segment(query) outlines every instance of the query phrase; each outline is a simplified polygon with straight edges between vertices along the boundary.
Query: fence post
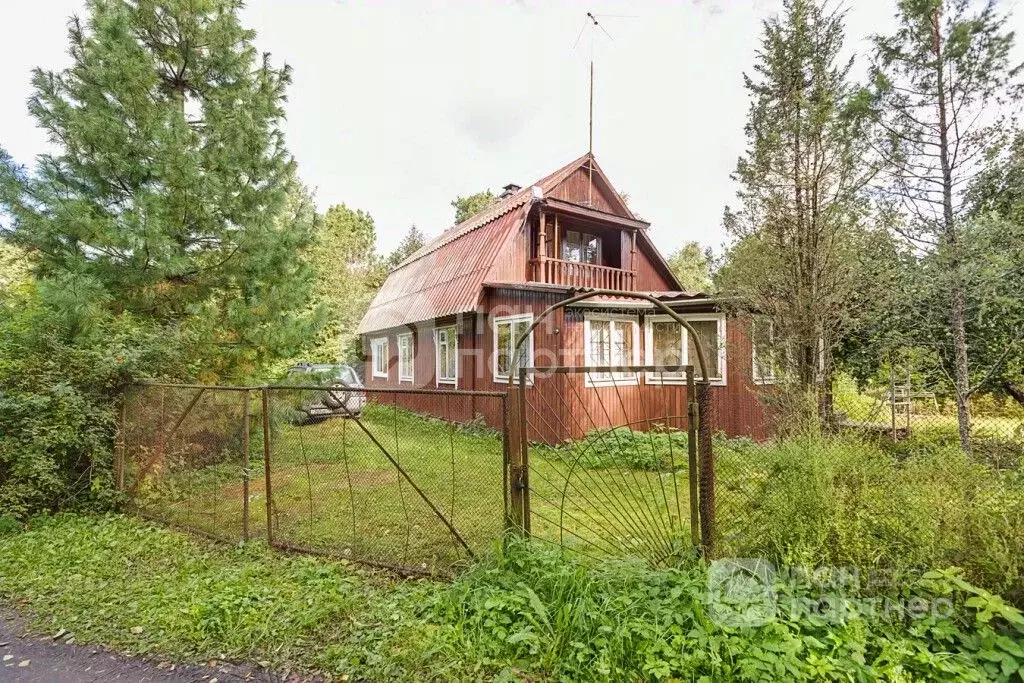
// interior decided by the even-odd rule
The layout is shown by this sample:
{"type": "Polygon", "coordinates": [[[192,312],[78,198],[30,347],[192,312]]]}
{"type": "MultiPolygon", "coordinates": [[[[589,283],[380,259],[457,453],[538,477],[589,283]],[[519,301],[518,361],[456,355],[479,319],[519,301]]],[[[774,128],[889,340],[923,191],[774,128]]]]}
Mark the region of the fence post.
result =
{"type": "Polygon", "coordinates": [[[262,406],[263,448],[266,509],[266,530],[268,546],[273,546],[273,521],[272,498],[271,465],[270,459],[271,453],[270,440],[271,436],[269,402],[269,392],[267,387],[261,388],[262,406]]]}
{"type": "Polygon", "coordinates": [[[530,533],[530,511],[528,469],[529,464],[525,390],[528,374],[525,368],[520,368],[518,373],[519,381],[517,401],[519,423],[518,428],[519,444],[512,454],[512,463],[509,481],[513,515],[518,526],[523,535],[528,537],[530,533]]]}
{"type": "Polygon", "coordinates": [[[243,540],[247,542],[250,540],[250,530],[249,521],[250,509],[249,496],[250,474],[250,395],[247,388],[243,393],[243,425],[242,458],[243,520],[243,540]]]}
{"type": "Polygon", "coordinates": [[[689,496],[691,543],[697,549],[701,544],[698,480],[698,465],[697,448],[699,411],[694,379],[694,370],[693,366],[687,366],[686,371],[688,429],[687,433],[689,496]]]}
{"type": "Polygon", "coordinates": [[[128,390],[125,390],[122,394],[119,408],[117,430],[117,436],[115,446],[115,459],[114,466],[115,490],[122,493],[124,489],[124,461],[126,445],[125,439],[126,409],[128,390]]]}
{"type": "Polygon", "coordinates": [[[715,470],[713,453],[710,396],[710,383],[703,378],[697,385],[698,415],[699,424],[698,431],[698,448],[700,491],[700,518],[701,538],[704,557],[709,559],[714,556],[715,515],[715,470]]]}
{"type": "Polygon", "coordinates": [[[508,393],[501,395],[502,427],[502,446],[503,502],[504,509],[503,526],[506,530],[510,528],[512,523],[510,515],[509,473],[510,459],[510,436],[509,431],[510,427],[509,416],[508,393]]]}

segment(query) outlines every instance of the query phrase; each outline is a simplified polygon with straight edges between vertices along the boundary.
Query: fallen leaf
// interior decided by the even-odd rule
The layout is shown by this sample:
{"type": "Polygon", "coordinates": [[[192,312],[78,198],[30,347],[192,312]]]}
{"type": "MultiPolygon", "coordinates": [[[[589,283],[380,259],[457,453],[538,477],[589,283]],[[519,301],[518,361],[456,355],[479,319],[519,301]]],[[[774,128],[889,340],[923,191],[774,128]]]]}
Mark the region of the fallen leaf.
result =
{"type": "Polygon", "coordinates": [[[61,628],[57,633],[53,635],[53,639],[56,640],[61,638],[67,633],[66,629],[61,628]]]}
{"type": "Polygon", "coordinates": [[[144,632],[144,628],[141,626],[136,626],[130,629],[133,634],[140,634],[144,632]]]}
{"type": "Polygon", "coordinates": [[[5,662],[9,661],[15,657],[11,654],[7,654],[3,656],[3,661],[5,662]]]}
{"type": "Polygon", "coordinates": [[[31,660],[23,660],[17,665],[20,667],[27,667],[31,664],[31,660]]]}

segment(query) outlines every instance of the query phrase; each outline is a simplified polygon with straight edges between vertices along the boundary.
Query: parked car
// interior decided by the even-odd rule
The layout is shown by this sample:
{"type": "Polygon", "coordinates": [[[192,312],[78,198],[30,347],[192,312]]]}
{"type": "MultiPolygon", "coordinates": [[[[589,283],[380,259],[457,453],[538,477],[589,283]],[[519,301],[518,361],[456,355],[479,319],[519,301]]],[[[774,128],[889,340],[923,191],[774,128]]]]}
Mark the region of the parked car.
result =
{"type": "Polygon", "coordinates": [[[317,364],[301,363],[288,369],[288,383],[292,385],[307,386],[324,386],[324,390],[302,390],[296,399],[296,422],[314,422],[334,416],[360,416],[366,403],[366,397],[362,382],[353,368],[343,364],[317,364]]]}

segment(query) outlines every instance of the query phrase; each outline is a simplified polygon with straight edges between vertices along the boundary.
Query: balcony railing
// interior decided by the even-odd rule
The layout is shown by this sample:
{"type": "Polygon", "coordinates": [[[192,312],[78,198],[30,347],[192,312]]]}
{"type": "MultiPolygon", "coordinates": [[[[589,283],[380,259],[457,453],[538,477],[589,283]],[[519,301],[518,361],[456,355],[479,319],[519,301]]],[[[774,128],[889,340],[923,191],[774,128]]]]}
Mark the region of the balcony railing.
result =
{"type": "Polygon", "coordinates": [[[634,289],[634,272],[626,270],[580,262],[554,259],[533,259],[531,263],[532,280],[537,282],[570,286],[631,291],[634,289]]]}

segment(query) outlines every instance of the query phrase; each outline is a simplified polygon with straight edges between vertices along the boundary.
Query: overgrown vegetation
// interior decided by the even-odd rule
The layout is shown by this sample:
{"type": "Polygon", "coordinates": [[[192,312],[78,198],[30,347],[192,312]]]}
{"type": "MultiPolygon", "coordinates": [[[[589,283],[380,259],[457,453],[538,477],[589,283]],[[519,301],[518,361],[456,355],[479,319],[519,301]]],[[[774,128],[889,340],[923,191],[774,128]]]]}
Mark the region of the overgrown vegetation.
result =
{"type": "MultiPolygon", "coordinates": [[[[949,613],[912,618],[904,614],[872,614],[854,592],[849,595],[849,612],[839,619],[781,610],[767,624],[742,628],[718,626],[706,600],[707,571],[699,566],[653,572],[636,565],[619,563],[585,567],[555,552],[515,547],[451,583],[399,581],[331,561],[269,553],[262,547],[231,548],[211,545],[123,517],[61,517],[32,519],[26,531],[0,537],[0,596],[18,602],[32,617],[32,626],[46,633],[70,632],[79,643],[101,642],[131,652],[191,659],[255,659],[279,668],[318,670],[359,680],[411,679],[450,680],[498,679],[653,680],[875,679],[879,678],[1007,680],[1024,672],[1024,621],[1017,610],[945,570],[907,580],[887,593],[893,599],[948,600],[949,613]]],[[[817,599],[819,589],[799,582],[779,583],[780,607],[793,598],[817,599]]]]}

